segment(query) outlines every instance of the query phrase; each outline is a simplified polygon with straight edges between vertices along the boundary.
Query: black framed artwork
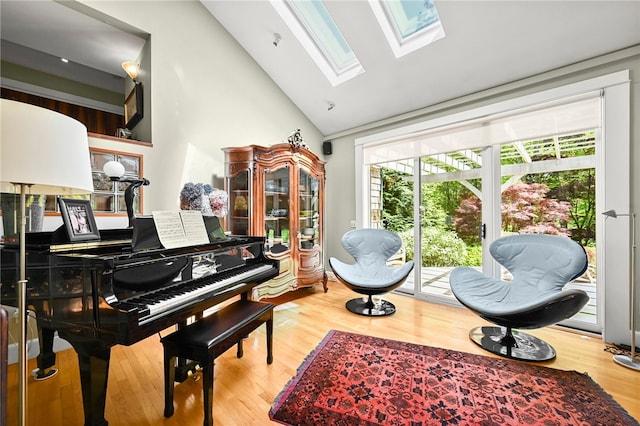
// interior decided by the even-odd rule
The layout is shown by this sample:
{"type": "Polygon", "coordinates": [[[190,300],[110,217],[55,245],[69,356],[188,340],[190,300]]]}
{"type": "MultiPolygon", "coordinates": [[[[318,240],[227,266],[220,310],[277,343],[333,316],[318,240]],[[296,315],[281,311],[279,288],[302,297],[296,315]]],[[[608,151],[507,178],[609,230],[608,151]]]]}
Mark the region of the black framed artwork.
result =
{"type": "Polygon", "coordinates": [[[100,239],[99,231],[97,227],[92,209],[90,200],[63,198],[59,197],[58,202],[61,214],[70,242],[94,240],[100,239]]]}
{"type": "Polygon", "coordinates": [[[142,84],[137,82],[125,100],[124,107],[125,127],[131,131],[143,117],[143,97],[142,84]]]}

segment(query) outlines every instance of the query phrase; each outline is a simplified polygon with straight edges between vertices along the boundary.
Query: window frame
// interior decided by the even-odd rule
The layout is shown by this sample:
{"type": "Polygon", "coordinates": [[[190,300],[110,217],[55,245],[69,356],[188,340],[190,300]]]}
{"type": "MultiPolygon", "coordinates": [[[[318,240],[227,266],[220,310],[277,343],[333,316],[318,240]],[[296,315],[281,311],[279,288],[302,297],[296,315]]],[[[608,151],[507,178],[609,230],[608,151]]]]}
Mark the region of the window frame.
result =
{"type": "MultiPolygon", "coordinates": [[[[89,147],[92,175],[94,183],[94,190],[90,195],[78,196],[78,198],[91,200],[91,206],[96,217],[116,217],[127,216],[126,207],[124,201],[124,193],[129,184],[125,183],[110,182],[111,190],[103,189],[96,190],[96,182],[108,180],[101,168],[105,162],[111,160],[131,159],[125,162],[125,176],[129,178],[139,178],[144,175],[143,171],[144,155],[131,152],[101,148],[89,147]],[[104,210],[98,207],[97,196],[112,196],[117,202],[113,203],[113,207],[111,211],[104,210]],[[105,155],[105,160],[98,163],[95,162],[95,154],[105,155]],[[132,159],[136,165],[134,168],[128,166],[132,159]]],[[[57,196],[47,196],[45,204],[45,216],[59,216],[60,214],[58,203],[56,201],[57,196]]],[[[138,214],[143,211],[143,202],[144,198],[143,191],[140,191],[135,200],[134,213],[138,214]]]]}

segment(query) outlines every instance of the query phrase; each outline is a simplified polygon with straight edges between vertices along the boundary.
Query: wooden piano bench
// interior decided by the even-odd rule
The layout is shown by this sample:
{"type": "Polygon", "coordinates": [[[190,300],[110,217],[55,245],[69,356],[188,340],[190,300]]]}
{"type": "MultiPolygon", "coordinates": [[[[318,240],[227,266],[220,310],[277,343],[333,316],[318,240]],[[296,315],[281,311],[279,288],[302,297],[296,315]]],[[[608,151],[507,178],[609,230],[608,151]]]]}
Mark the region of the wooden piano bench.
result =
{"type": "Polygon", "coordinates": [[[161,338],[164,350],[164,374],[165,402],[164,417],[172,417],[174,410],[173,401],[176,364],[175,357],[188,359],[199,363],[202,368],[204,419],[204,425],[209,426],[213,424],[213,389],[214,375],[213,371],[215,358],[233,346],[237,344],[237,358],[243,357],[242,339],[262,324],[266,322],[267,364],[271,364],[273,360],[272,352],[273,332],[273,309],[275,305],[271,303],[256,302],[248,300],[239,300],[216,312],[187,326],[161,338]]]}

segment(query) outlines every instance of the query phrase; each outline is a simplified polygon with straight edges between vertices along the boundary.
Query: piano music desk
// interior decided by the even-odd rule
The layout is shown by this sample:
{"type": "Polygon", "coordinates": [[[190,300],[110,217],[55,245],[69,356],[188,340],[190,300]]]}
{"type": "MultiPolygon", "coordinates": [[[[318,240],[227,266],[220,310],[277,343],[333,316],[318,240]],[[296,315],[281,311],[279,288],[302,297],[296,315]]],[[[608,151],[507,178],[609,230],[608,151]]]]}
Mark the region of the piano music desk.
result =
{"type": "Polygon", "coordinates": [[[271,364],[273,360],[272,352],[273,312],[274,304],[257,302],[241,299],[204,318],[161,338],[164,350],[164,374],[165,402],[164,417],[171,417],[174,412],[173,400],[176,369],[175,357],[183,358],[198,362],[202,368],[204,417],[204,425],[209,426],[213,425],[213,386],[214,376],[213,371],[215,358],[233,346],[237,344],[237,358],[243,357],[242,339],[262,324],[266,322],[267,358],[267,364],[271,364]]]}

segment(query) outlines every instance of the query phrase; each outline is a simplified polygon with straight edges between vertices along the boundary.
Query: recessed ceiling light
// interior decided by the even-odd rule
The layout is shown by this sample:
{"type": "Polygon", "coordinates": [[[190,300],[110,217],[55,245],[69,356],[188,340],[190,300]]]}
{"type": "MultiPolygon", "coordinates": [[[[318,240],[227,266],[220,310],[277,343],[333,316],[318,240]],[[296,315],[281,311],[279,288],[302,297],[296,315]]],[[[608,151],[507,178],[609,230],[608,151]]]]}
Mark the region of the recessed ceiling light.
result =
{"type": "Polygon", "coordinates": [[[61,61],[65,63],[67,63],[70,61],[66,58],[61,58],[61,61]]]}

